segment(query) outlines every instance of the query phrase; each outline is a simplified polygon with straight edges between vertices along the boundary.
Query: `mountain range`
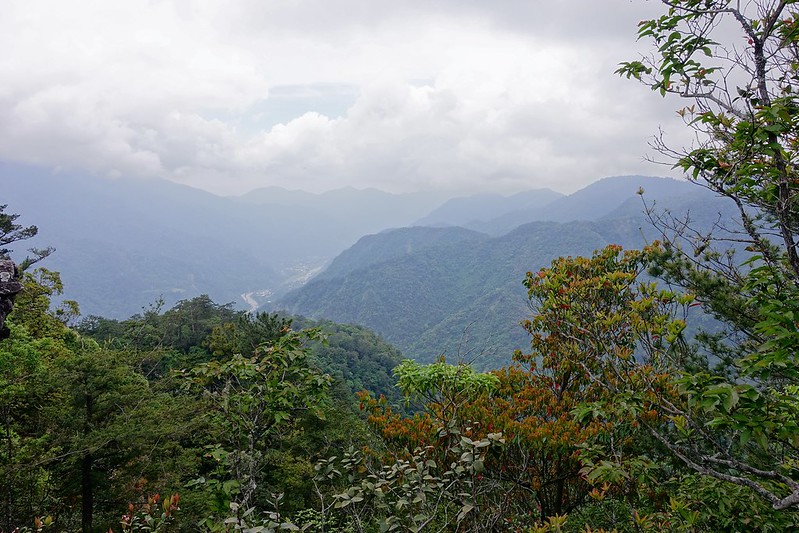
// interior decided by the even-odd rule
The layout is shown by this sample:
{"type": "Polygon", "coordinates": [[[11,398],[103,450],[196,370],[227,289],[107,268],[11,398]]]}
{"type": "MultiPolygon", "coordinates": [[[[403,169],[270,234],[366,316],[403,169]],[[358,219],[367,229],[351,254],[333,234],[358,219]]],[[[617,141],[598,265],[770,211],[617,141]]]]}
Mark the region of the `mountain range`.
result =
{"type": "Polygon", "coordinates": [[[19,224],[38,226],[40,235],[19,245],[14,257],[24,255],[21,248],[53,246],[58,250],[40,265],[60,272],[65,283],[65,297],[79,300],[83,313],[123,319],[162,298],[166,305],[204,293],[221,302],[235,302],[239,307],[257,307],[261,302],[301,284],[343,250],[355,243],[361,236],[395,226],[408,225],[439,205],[444,200],[434,195],[396,195],[374,190],[347,189],[319,195],[296,191],[260,190],[241,197],[222,197],[164,180],[104,179],[90,176],[51,172],[31,166],[0,164],[0,191],[8,213],[20,213],[19,224]]]}
{"type": "Polygon", "coordinates": [[[19,224],[39,226],[39,236],[24,245],[58,248],[41,266],[61,272],[67,298],[79,301],[83,314],[125,319],[162,299],[165,306],[203,293],[220,303],[233,302],[240,308],[277,310],[371,327],[410,356],[427,362],[442,354],[488,368],[507,361],[512,350],[525,348],[526,336],[518,324],[530,312],[522,281],[526,272],[543,267],[560,255],[588,254],[610,242],[634,248],[658,236],[643,213],[641,197],[661,210],[688,213],[698,224],[709,227],[720,217],[732,218],[731,208],[697,185],[671,179],[634,176],[606,178],[568,196],[543,188],[507,196],[483,194],[448,199],[429,193],[397,195],[375,190],[342,189],[319,194],[275,188],[258,189],[242,196],[222,197],[163,180],[114,180],[53,172],[22,165],[0,165],[0,185],[8,213],[20,213],[19,224]]]}
{"type": "MultiPolygon", "coordinates": [[[[527,336],[519,324],[530,312],[523,282],[526,272],[542,268],[559,256],[590,255],[592,251],[613,243],[629,248],[641,246],[659,236],[645,214],[639,188],[650,207],[653,202],[658,213],[667,210],[674,216],[688,216],[700,227],[710,227],[718,218],[733,219],[734,206],[687,182],[659,178],[627,177],[601,180],[573,195],[556,198],[551,204],[524,212],[524,216],[533,220],[499,236],[458,227],[433,228],[417,227],[390,230],[364,237],[330,264],[329,268],[303,286],[281,297],[273,306],[292,313],[367,326],[394,344],[407,356],[427,363],[444,354],[449,360],[467,361],[485,369],[507,364],[513,351],[528,346],[527,336]]],[[[468,224],[496,230],[509,214],[490,220],[468,224]]]]}

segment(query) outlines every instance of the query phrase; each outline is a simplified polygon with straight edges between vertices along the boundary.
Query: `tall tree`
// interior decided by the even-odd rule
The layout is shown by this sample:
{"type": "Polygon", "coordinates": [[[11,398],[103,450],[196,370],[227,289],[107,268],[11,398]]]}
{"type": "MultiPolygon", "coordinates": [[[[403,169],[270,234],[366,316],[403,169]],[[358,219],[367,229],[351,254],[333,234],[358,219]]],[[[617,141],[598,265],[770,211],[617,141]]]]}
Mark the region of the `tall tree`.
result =
{"type": "MultiPolygon", "coordinates": [[[[608,443],[615,462],[631,471],[614,479],[613,493],[625,496],[629,510],[617,520],[631,523],[641,501],[636,495],[639,477],[655,475],[652,462],[627,460],[636,456],[632,449],[653,444],[633,421],[651,405],[645,389],[633,399],[642,400],[642,406],[628,400],[629,411],[613,416],[574,416],[586,404],[613,403],[637,381],[658,385],[663,378],[634,362],[639,340],[649,340],[643,347],[651,353],[677,339],[685,324],[668,312],[685,297],[658,289],[651,283],[641,283],[637,275],[646,267],[646,252],[626,252],[612,245],[588,258],[560,258],[551,267],[526,276],[533,316],[523,324],[531,336],[531,352],[514,354],[515,365],[488,375],[475,375],[469,367],[455,367],[441,362],[423,367],[407,362],[396,369],[401,387],[408,393],[423,397],[423,414],[407,418],[397,414],[377,400],[366,398],[371,411],[370,421],[381,431],[392,453],[402,455],[402,449],[426,449],[424,458],[442,465],[453,464],[452,450],[456,448],[462,436],[473,442],[501,434],[505,443],[479,462],[479,481],[472,481],[475,497],[468,503],[477,515],[459,520],[461,526],[492,528],[500,524],[527,527],[576,512],[591,502],[592,480],[603,474],[601,461],[594,461],[586,446],[590,443],[608,443]],[[627,361],[627,366],[605,364],[609,361],[627,361]]],[[[457,498],[451,498],[450,505],[461,504],[457,498]]]]}
{"type": "MultiPolygon", "coordinates": [[[[29,239],[37,235],[38,231],[37,227],[33,225],[26,227],[16,223],[20,215],[6,213],[7,203],[0,206],[0,258],[8,259],[12,249],[7,247],[16,242],[29,239]]],[[[34,248],[29,250],[32,255],[27,257],[20,262],[18,266],[23,271],[35,263],[45,258],[53,252],[54,248],[49,247],[47,248],[34,248]]]]}
{"type": "Polygon", "coordinates": [[[663,95],[675,95],[689,101],[679,112],[695,134],[696,144],[688,149],[674,148],[657,138],[655,146],[692,179],[734,202],[740,214],[740,232],[721,222],[710,235],[695,232],[689,223],[656,217],[664,231],[664,248],[654,256],[656,273],[694,293],[707,310],[729,326],[727,338],[706,336],[705,350],[726,364],[719,371],[683,372],[678,383],[681,402],[661,402],[662,412],[671,418],[677,431],[669,435],[655,430],[653,434],[688,466],[701,474],[749,488],[777,509],[799,508],[799,475],[795,469],[799,456],[799,400],[799,332],[797,326],[799,286],[798,211],[799,184],[796,163],[799,159],[799,15],[794,1],[664,0],[666,11],[661,17],[639,23],[639,37],[652,43],[652,55],[620,66],[619,73],[642,81],[663,95]],[[723,241],[743,243],[750,254],[747,263],[713,245],[723,241]],[[742,36],[743,40],[723,41],[725,35],[742,36]]]}
{"type": "MultiPolygon", "coordinates": [[[[198,482],[206,485],[212,498],[220,502],[216,513],[224,513],[230,504],[242,519],[242,513],[251,513],[253,508],[264,510],[264,494],[269,494],[265,483],[269,478],[270,453],[281,445],[293,431],[297,431],[304,416],[322,416],[321,408],[326,399],[329,376],[322,374],[308,364],[308,352],[304,342],[319,337],[317,330],[291,331],[284,325],[277,338],[268,339],[246,354],[227,353],[221,358],[198,365],[186,373],[188,387],[202,396],[215,443],[209,454],[217,465],[198,482]]],[[[239,338],[233,333],[228,337],[218,330],[216,349],[223,351],[247,337],[239,338]]]]}
{"type": "Polygon", "coordinates": [[[0,525],[7,530],[13,530],[12,525],[23,523],[36,512],[48,507],[53,502],[47,498],[50,492],[49,475],[46,465],[54,456],[50,435],[45,429],[48,424],[45,410],[53,403],[52,384],[48,377],[48,363],[57,358],[69,357],[76,337],[50,309],[50,298],[61,292],[61,283],[58,274],[40,268],[22,275],[23,290],[16,301],[15,310],[8,319],[9,337],[0,342],[0,422],[2,426],[3,449],[0,458],[0,478],[4,479],[2,495],[3,515],[0,525]]]}

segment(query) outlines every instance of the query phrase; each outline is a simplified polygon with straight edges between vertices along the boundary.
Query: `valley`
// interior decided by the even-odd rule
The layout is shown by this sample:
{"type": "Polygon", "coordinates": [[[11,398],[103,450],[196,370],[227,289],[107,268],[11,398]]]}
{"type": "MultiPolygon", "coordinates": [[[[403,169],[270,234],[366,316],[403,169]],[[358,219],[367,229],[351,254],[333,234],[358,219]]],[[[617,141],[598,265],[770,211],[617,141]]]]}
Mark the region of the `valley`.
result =
{"type": "Polygon", "coordinates": [[[467,361],[482,369],[506,365],[515,349],[524,349],[529,341],[519,324],[528,314],[526,293],[521,283],[526,272],[541,268],[559,256],[584,255],[611,243],[635,249],[658,237],[645,215],[640,188],[647,203],[676,216],[688,216],[702,227],[710,227],[720,215],[732,217],[731,207],[704,190],[674,179],[631,176],[605,178],[568,196],[542,189],[507,196],[482,194],[446,199],[433,195],[394,195],[374,190],[343,189],[319,195],[274,188],[258,190],[240,197],[222,197],[157,180],[135,187],[124,179],[112,182],[71,175],[70,180],[30,168],[0,167],[0,181],[10,202],[21,207],[27,219],[36,220],[41,232],[31,244],[59,249],[42,265],[61,272],[65,284],[65,299],[79,299],[83,315],[125,319],[160,301],[167,307],[202,294],[245,311],[278,311],[370,327],[411,358],[429,363],[442,355],[453,361],[467,361]]]}

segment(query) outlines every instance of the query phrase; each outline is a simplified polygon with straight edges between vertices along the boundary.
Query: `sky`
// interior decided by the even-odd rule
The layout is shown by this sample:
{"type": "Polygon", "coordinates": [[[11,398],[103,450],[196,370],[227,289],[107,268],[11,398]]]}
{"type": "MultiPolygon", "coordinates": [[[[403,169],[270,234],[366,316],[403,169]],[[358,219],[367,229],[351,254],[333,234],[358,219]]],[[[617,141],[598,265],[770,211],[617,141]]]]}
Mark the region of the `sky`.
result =
{"type": "Polygon", "coordinates": [[[545,186],[568,194],[602,177],[627,174],[670,175],[669,168],[646,161],[650,139],[662,128],[668,141],[685,144],[685,127],[674,113],[681,105],[613,73],[620,62],[638,58],[644,46],[635,42],[637,21],[661,14],[663,5],[653,0],[200,0],[80,0],[4,0],[0,30],[0,161],[44,166],[57,173],[66,169],[107,177],[163,178],[224,195],[240,194],[257,187],[276,186],[318,192],[347,186],[399,192],[429,190],[508,193],[545,186]]]}

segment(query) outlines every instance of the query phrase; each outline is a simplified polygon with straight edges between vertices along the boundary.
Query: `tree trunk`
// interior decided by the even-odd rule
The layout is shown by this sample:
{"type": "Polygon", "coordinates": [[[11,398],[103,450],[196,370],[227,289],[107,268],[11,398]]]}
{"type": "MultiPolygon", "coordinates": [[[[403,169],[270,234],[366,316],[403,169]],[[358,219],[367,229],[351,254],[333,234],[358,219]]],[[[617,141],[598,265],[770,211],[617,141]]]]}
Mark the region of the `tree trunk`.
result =
{"type": "Polygon", "coordinates": [[[9,407],[3,409],[5,429],[6,448],[7,462],[9,470],[9,477],[6,481],[5,514],[4,527],[6,531],[11,531],[12,517],[12,510],[14,475],[13,464],[13,452],[10,425],[9,407]]]}
{"type": "MultiPolygon", "coordinates": [[[[82,512],[81,517],[82,533],[92,533],[93,503],[93,484],[92,475],[93,457],[91,452],[88,448],[83,455],[81,463],[82,512]]],[[[86,395],[86,413],[84,429],[84,436],[88,436],[91,429],[91,423],[93,411],[93,399],[90,395],[86,395]]]]}
{"type": "Polygon", "coordinates": [[[82,505],[82,516],[81,521],[83,533],[92,533],[93,501],[92,468],[93,458],[91,452],[84,452],[81,464],[82,505]]]}

